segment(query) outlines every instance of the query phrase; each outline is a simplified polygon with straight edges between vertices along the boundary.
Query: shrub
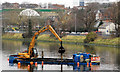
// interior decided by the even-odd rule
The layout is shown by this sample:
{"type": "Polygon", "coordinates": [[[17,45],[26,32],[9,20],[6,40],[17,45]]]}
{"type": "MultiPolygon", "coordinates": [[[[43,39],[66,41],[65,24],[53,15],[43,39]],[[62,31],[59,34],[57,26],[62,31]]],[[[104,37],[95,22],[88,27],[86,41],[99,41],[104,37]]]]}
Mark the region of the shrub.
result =
{"type": "Polygon", "coordinates": [[[93,32],[91,32],[87,35],[86,36],[85,40],[84,38],[84,43],[88,43],[93,41],[97,38],[97,34],[93,32]]]}

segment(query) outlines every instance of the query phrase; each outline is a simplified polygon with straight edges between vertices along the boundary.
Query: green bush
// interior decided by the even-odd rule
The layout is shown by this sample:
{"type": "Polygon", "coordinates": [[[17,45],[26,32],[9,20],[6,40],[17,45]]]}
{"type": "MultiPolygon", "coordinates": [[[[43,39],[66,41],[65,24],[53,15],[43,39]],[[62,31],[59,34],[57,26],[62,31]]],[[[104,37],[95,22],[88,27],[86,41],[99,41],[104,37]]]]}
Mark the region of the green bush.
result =
{"type": "Polygon", "coordinates": [[[93,32],[91,32],[87,35],[86,36],[85,40],[84,38],[84,43],[88,43],[93,41],[97,38],[97,34],[93,32]]]}

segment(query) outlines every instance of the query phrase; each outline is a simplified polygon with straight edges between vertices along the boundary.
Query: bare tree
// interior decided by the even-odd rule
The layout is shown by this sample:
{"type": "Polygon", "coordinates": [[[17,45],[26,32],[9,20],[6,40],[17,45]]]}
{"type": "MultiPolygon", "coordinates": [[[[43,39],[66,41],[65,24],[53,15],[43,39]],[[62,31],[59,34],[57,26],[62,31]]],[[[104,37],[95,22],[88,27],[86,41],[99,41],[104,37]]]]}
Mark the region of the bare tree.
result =
{"type": "Polygon", "coordinates": [[[96,19],[95,21],[95,16],[96,12],[94,12],[98,9],[94,6],[97,4],[91,3],[89,4],[88,5],[85,9],[84,9],[76,11],[77,15],[77,19],[78,23],[76,23],[80,25],[78,26],[82,26],[79,28],[85,28],[86,31],[91,31],[93,29],[96,19]]]}
{"type": "Polygon", "coordinates": [[[115,2],[112,6],[107,9],[107,13],[109,16],[111,20],[115,25],[116,35],[118,37],[120,37],[120,19],[119,21],[120,17],[120,2],[116,3],[115,2]]]}
{"type": "Polygon", "coordinates": [[[59,31],[62,30],[63,31],[68,30],[69,24],[69,22],[71,19],[70,11],[68,11],[66,10],[65,12],[63,11],[58,12],[58,15],[55,20],[54,25],[57,30],[57,31],[60,35],[61,32],[59,31]]]}
{"type": "Polygon", "coordinates": [[[18,24],[19,20],[18,13],[17,11],[11,11],[7,12],[3,12],[3,26],[12,25],[18,25],[19,23],[18,24]]]}

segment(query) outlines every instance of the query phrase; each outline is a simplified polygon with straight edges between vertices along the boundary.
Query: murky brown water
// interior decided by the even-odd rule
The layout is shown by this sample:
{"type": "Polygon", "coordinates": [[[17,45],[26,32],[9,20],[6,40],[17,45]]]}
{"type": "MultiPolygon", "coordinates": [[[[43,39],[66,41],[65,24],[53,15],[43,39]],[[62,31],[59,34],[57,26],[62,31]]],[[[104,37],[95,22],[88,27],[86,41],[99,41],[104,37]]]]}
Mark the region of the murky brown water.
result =
{"type": "MultiPolygon", "coordinates": [[[[100,56],[101,57],[101,61],[100,65],[94,66],[91,67],[91,70],[118,70],[118,67],[120,67],[120,52],[119,54],[120,49],[118,48],[112,47],[108,47],[92,46],[86,46],[71,44],[63,44],[64,47],[66,51],[64,54],[64,58],[72,58],[72,55],[75,53],[80,52],[84,52],[93,53],[100,56]]],[[[8,61],[7,60],[9,56],[9,55],[14,54],[18,54],[16,53],[21,52],[27,49],[27,44],[26,42],[18,41],[3,40],[2,43],[2,70],[27,70],[27,66],[25,66],[25,65],[20,68],[15,64],[14,66],[10,66],[8,61]]],[[[59,58],[60,56],[60,54],[58,52],[59,47],[60,47],[59,43],[55,43],[43,42],[39,42],[36,44],[36,48],[37,48],[39,53],[39,57],[41,57],[41,51],[44,51],[44,57],[47,58],[59,58]]],[[[61,70],[61,65],[44,65],[43,70],[61,70]]],[[[72,66],[63,65],[63,70],[72,70],[75,68],[72,66]]],[[[38,65],[37,69],[35,68],[37,70],[42,70],[42,66],[40,65],[38,65]]],[[[81,66],[80,70],[84,70],[84,66],[81,66]]]]}

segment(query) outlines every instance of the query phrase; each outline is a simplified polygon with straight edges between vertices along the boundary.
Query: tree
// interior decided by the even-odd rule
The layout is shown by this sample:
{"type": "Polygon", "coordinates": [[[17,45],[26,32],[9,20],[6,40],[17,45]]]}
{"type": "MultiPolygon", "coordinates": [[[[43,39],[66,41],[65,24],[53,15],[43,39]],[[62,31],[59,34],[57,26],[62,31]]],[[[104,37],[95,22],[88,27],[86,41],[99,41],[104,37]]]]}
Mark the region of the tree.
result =
{"type": "Polygon", "coordinates": [[[18,15],[19,13],[20,12],[16,11],[12,10],[14,11],[8,11],[10,12],[7,11],[2,13],[2,21],[3,27],[5,30],[8,26],[10,28],[12,26],[18,26],[19,24],[19,19],[18,15]]]}
{"type": "Polygon", "coordinates": [[[120,17],[120,2],[116,3],[115,3],[110,7],[106,10],[108,15],[109,15],[109,16],[111,20],[115,25],[116,35],[116,37],[120,37],[120,19],[119,21],[120,17]]]}
{"type": "MultiPolygon", "coordinates": [[[[85,28],[85,30],[90,32],[90,30],[91,32],[93,28],[96,20],[95,21],[95,16],[96,12],[94,12],[98,9],[96,8],[94,3],[91,3],[89,4],[88,5],[85,9],[83,9],[76,11],[77,15],[77,19],[79,27],[84,28],[85,28]]],[[[78,27],[78,26],[77,25],[77,27],[78,27]]]]}
{"type": "Polygon", "coordinates": [[[51,19],[55,21],[53,22],[52,23],[52,24],[58,34],[61,36],[61,32],[67,30],[68,30],[68,26],[69,28],[68,23],[70,21],[71,17],[70,13],[72,13],[68,10],[64,11],[66,12],[62,11],[57,12],[58,15],[53,19],[51,19]]]}
{"type": "MultiPolygon", "coordinates": [[[[3,21],[2,25],[3,23],[3,28],[6,29],[11,28],[11,26],[15,26],[19,27],[19,29],[23,31],[27,31],[28,34],[29,30],[28,27],[29,29],[28,25],[29,27],[29,21],[27,16],[21,16],[19,15],[20,11],[18,10],[12,10],[10,11],[4,11],[2,15],[3,16],[3,20],[2,23],[3,21]]],[[[32,32],[34,30],[36,30],[36,26],[40,25],[38,26],[43,27],[45,22],[45,19],[38,17],[34,16],[36,17],[31,17],[31,23],[32,27],[31,25],[32,32]]],[[[38,27],[37,31],[39,29],[38,27]]]]}

